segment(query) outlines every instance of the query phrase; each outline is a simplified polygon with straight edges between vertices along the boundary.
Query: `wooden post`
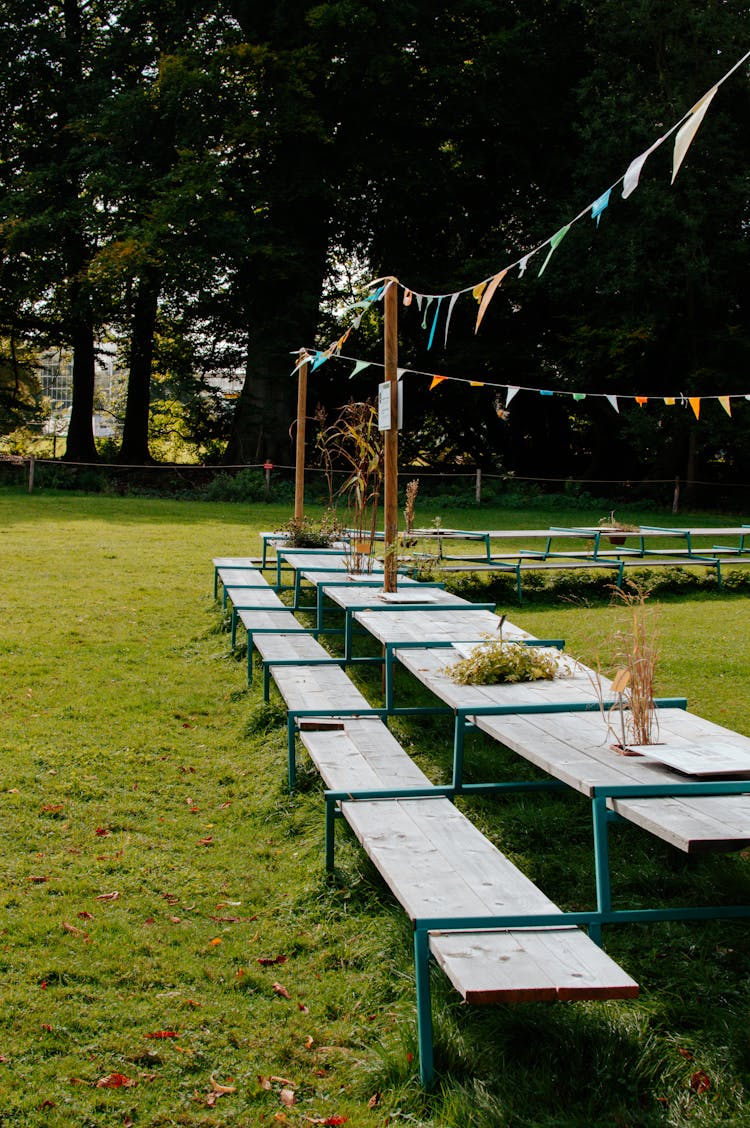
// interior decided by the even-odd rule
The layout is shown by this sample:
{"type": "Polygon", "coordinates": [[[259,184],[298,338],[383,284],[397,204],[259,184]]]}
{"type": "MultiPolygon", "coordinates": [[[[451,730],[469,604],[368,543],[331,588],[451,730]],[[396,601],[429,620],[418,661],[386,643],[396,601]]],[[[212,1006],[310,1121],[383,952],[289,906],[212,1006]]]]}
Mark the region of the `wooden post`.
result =
{"type": "Polygon", "coordinates": [[[34,489],[35,467],[35,456],[32,455],[29,460],[29,466],[28,489],[30,495],[34,489]]]}
{"type": "Polygon", "coordinates": [[[680,480],[679,476],[676,476],[675,481],[675,487],[673,497],[672,513],[676,515],[679,511],[680,495],[680,480]]]}
{"type": "MultiPolygon", "coordinates": [[[[298,371],[297,425],[296,436],[296,459],[294,516],[296,520],[301,521],[304,515],[304,489],[307,386],[309,361],[306,359],[299,364],[298,371]]],[[[301,351],[300,356],[304,355],[301,351]]]]}
{"type": "Polygon", "coordinates": [[[481,468],[476,468],[475,499],[477,505],[481,505],[482,489],[482,472],[481,468]]]}
{"type": "Polygon", "coordinates": [[[383,591],[388,592],[397,592],[398,486],[398,282],[394,277],[387,285],[384,297],[384,356],[385,378],[389,382],[391,395],[390,428],[384,432],[384,578],[383,591]]]}

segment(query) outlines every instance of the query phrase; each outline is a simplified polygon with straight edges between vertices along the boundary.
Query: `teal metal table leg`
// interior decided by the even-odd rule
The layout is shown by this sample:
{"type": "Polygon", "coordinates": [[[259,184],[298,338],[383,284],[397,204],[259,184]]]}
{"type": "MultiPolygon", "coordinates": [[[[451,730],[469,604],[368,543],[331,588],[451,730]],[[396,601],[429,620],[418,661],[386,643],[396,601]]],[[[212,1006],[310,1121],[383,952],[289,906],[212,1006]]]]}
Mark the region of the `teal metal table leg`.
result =
{"type": "Polygon", "coordinates": [[[296,717],[292,712],[289,711],[287,719],[287,746],[288,768],[288,788],[291,793],[296,785],[296,768],[295,745],[296,717]]]}
{"type": "MultiPolygon", "coordinates": [[[[597,907],[599,913],[609,913],[612,906],[608,835],[609,814],[606,797],[597,795],[592,801],[595,872],[597,907]]],[[[589,935],[600,947],[602,943],[602,930],[600,921],[591,923],[589,927],[589,935]]]]}
{"type": "Polygon", "coordinates": [[[425,1088],[430,1088],[434,1081],[434,1063],[433,1030],[429,973],[429,934],[426,929],[416,928],[414,932],[414,945],[419,1058],[421,1082],[425,1088]]]}
{"type": "Polygon", "coordinates": [[[326,795],[325,806],[325,863],[326,871],[330,873],[334,870],[335,836],[336,801],[326,795]]]}

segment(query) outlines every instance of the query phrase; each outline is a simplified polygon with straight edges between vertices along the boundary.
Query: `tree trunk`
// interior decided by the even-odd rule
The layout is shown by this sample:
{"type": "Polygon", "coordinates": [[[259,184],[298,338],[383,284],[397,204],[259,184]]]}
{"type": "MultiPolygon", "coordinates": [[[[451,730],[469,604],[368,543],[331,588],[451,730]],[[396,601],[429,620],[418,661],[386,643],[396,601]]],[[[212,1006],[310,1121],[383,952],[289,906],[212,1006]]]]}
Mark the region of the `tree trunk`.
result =
{"type": "Polygon", "coordinates": [[[72,324],[71,341],[73,353],[71,416],[67,434],[65,460],[76,462],[94,462],[98,458],[93,435],[93,417],[95,378],[95,338],[92,320],[88,311],[88,302],[81,298],[72,324]]]}
{"type": "Polygon", "coordinates": [[[122,445],[118,461],[131,464],[141,464],[151,461],[148,439],[151,381],[155,330],[159,295],[161,287],[161,273],[156,270],[146,270],[141,276],[137,285],[131,324],[128,388],[122,445]]]}

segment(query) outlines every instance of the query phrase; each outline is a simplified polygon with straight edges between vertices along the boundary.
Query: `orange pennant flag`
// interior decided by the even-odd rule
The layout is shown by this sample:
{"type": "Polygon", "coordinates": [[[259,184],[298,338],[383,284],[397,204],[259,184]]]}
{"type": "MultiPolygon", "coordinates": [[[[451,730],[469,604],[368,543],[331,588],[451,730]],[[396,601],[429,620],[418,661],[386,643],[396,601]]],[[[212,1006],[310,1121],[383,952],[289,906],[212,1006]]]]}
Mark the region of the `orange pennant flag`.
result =
{"type": "Polygon", "coordinates": [[[635,399],[638,404],[642,406],[648,402],[648,397],[640,396],[636,396],[635,399]]]}
{"type": "Polygon", "coordinates": [[[664,397],[664,401],[665,405],[675,405],[676,401],[676,397],[664,397]]]}
{"type": "Polygon", "coordinates": [[[481,302],[483,293],[488,283],[485,281],[473,287],[472,293],[477,302],[481,302]]]}
{"type": "Polygon", "coordinates": [[[490,283],[485,290],[478,313],[475,328],[475,334],[476,334],[488,306],[497,288],[502,281],[507,272],[507,267],[495,275],[490,283]]]}
{"type": "Polygon", "coordinates": [[[721,405],[728,415],[731,417],[731,400],[729,396],[719,396],[718,398],[721,405]]]}
{"type": "Polygon", "coordinates": [[[701,401],[700,397],[688,397],[689,402],[692,409],[696,418],[699,419],[700,413],[700,409],[701,401]]]}
{"type": "Polygon", "coordinates": [[[441,383],[447,379],[445,376],[434,375],[430,386],[429,390],[432,390],[441,383]]]}
{"type": "Polygon", "coordinates": [[[412,291],[405,289],[403,297],[403,304],[406,308],[411,305],[413,297],[412,291]]]}

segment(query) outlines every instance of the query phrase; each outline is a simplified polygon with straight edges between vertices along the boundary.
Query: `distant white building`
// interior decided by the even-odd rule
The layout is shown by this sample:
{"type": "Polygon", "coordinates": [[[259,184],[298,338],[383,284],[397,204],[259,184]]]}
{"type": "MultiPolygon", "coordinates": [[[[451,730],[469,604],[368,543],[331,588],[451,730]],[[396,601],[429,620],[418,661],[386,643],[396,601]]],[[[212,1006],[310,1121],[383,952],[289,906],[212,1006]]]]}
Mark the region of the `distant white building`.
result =
{"type": "MultiPolygon", "coordinates": [[[[61,435],[67,433],[72,403],[72,355],[64,349],[49,349],[40,355],[39,372],[42,394],[49,401],[50,413],[42,429],[48,434],[61,435]]],[[[122,377],[116,369],[117,345],[107,343],[96,346],[95,400],[97,408],[93,416],[93,432],[95,438],[115,437],[117,430],[117,421],[114,413],[116,401],[122,377]]]]}

